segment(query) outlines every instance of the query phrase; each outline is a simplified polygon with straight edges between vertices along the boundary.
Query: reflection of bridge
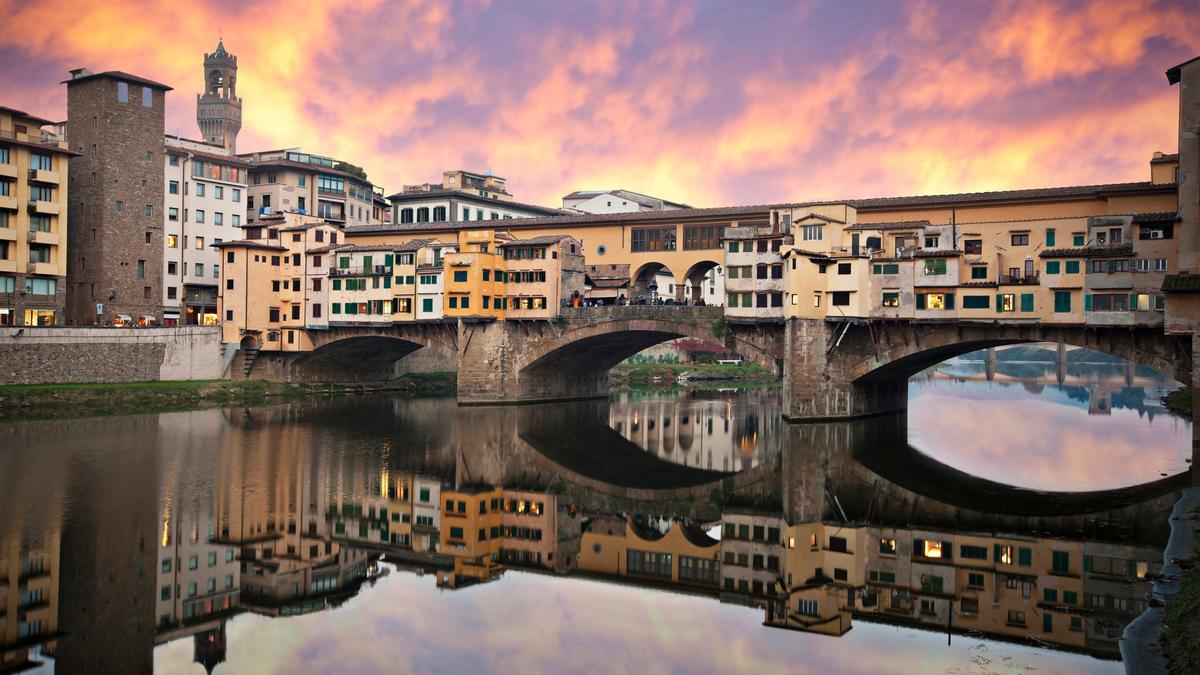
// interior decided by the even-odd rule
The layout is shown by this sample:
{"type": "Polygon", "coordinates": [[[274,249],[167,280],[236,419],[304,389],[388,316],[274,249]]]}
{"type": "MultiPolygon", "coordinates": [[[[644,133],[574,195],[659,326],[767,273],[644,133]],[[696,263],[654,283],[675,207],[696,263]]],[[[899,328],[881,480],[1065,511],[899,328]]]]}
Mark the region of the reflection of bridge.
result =
{"type": "Polygon", "coordinates": [[[784,416],[790,419],[811,420],[857,417],[905,409],[909,376],[952,357],[996,346],[1040,342],[1070,344],[1116,355],[1183,382],[1192,382],[1191,340],[1148,327],[1102,327],[982,322],[879,321],[860,323],[797,319],[778,324],[726,324],[723,308],[684,306],[613,306],[567,310],[558,321],[460,323],[456,329],[442,324],[332,330],[317,336],[312,353],[272,353],[262,370],[268,375],[295,380],[378,378],[389,375],[396,359],[416,350],[436,355],[457,365],[459,402],[467,404],[544,401],[607,396],[609,370],[620,361],[650,346],[682,336],[722,344],[782,377],[785,391],[784,416]]]}

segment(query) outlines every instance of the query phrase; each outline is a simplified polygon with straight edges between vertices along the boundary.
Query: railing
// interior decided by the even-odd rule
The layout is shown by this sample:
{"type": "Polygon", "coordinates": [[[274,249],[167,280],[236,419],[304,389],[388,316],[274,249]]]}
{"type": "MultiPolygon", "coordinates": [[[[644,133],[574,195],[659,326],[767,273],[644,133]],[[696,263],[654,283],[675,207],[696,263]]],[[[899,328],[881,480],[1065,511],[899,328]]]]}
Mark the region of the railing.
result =
{"type": "Polygon", "coordinates": [[[1035,285],[1039,284],[1039,273],[1034,273],[1030,275],[999,275],[999,279],[998,283],[1001,285],[1035,285]]]}
{"type": "Polygon", "coordinates": [[[346,193],[344,189],[340,190],[335,189],[326,187],[318,187],[318,194],[328,195],[333,196],[338,196],[345,197],[346,193]]]}
{"type": "Polygon", "coordinates": [[[0,130],[0,138],[4,138],[48,145],[57,147],[58,143],[66,139],[41,130],[39,134],[22,134],[23,138],[17,138],[17,134],[12,130],[0,130]],[[41,140],[31,140],[36,137],[41,140]]]}
{"type": "Polygon", "coordinates": [[[382,276],[391,274],[391,265],[374,265],[330,268],[329,275],[335,277],[358,276],[378,275],[382,276]]]}

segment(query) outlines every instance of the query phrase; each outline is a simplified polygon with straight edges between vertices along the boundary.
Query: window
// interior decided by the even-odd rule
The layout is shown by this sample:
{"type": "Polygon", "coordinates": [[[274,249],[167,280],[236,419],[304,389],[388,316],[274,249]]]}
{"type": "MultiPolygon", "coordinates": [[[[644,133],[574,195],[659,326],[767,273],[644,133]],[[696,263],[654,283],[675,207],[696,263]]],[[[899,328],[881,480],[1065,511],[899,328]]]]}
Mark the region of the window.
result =
{"type": "Polygon", "coordinates": [[[942,275],[947,273],[947,263],[945,258],[929,258],[924,261],[924,274],[929,275],[942,275]]]}
{"type": "Polygon", "coordinates": [[[998,312],[1012,312],[1016,311],[1016,298],[1015,294],[998,294],[996,310],[998,312]]]}
{"type": "Polygon", "coordinates": [[[982,546],[966,545],[965,544],[960,546],[960,557],[965,559],[982,560],[987,560],[987,548],[982,546]]]}
{"type": "Polygon", "coordinates": [[[978,239],[972,239],[970,240],[964,240],[964,252],[967,254],[976,254],[974,255],[982,254],[982,240],[978,239]]]}
{"type": "Polygon", "coordinates": [[[1085,310],[1090,311],[1127,311],[1130,309],[1129,304],[1129,295],[1123,294],[1100,294],[1090,295],[1085,298],[1085,310]]]}
{"type": "Polygon", "coordinates": [[[206,194],[206,184],[198,182],[195,185],[195,195],[198,197],[204,197],[206,194]]]}
{"type": "Polygon", "coordinates": [[[995,544],[993,548],[993,562],[1003,564],[1013,564],[1013,545],[995,544]]]}
{"type": "Polygon", "coordinates": [[[1086,242],[1086,235],[1081,233],[1076,233],[1072,235],[1072,245],[1075,247],[1080,247],[1085,246],[1086,242]]]}
{"type": "Polygon", "coordinates": [[[1013,233],[1011,236],[1011,242],[1012,246],[1027,246],[1029,243],[1029,233],[1013,233]]]}
{"type": "Polygon", "coordinates": [[[631,252],[657,251],[676,251],[676,234],[674,226],[665,228],[643,228],[631,230],[631,252]]]}
{"type": "Polygon", "coordinates": [[[468,277],[468,272],[464,270],[456,270],[453,274],[453,282],[466,282],[468,277]]]}
{"type": "Polygon", "coordinates": [[[884,307],[900,307],[900,295],[898,291],[884,291],[882,294],[882,300],[881,305],[884,307]]]}
{"type": "Polygon", "coordinates": [[[196,209],[195,212],[195,222],[201,224],[205,222],[205,210],[196,209]]]}
{"type": "Polygon", "coordinates": [[[1045,235],[1045,241],[1046,247],[1051,247],[1055,246],[1056,240],[1056,231],[1052,228],[1047,228],[1045,235]]]}
{"type": "Polygon", "coordinates": [[[137,260],[137,278],[145,278],[145,260],[137,260]]]}
{"type": "Polygon", "coordinates": [[[205,245],[205,238],[201,236],[194,237],[195,250],[203,250],[205,245]]]}
{"type": "Polygon", "coordinates": [[[805,225],[801,227],[802,240],[807,241],[816,241],[823,240],[823,225],[816,224],[814,225],[805,225]]]}
{"type": "Polygon", "coordinates": [[[1056,550],[1052,552],[1052,571],[1056,573],[1060,573],[1064,574],[1069,573],[1069,552],[1056,550]]]}
{"type": "Polygon", "coordinates": [[[1045,273],[1048,275],[1055,275],[1060,274],[1061,270],[1061,261],[1047,261],[1045,264],[1045,273]]]}
{"type": "Polygon", "coordinates": [[[950,293],[916,293],[916,309],[921,310],[950,310],[954,309],[954,294],[950,293]]]}
{"type": "Polygon", "coordinates": [[[1155,258],[1155,272],[1168,272],[1168,259],[1164,258],[1155,258]]]}
{"type": "MultiPolygon", "coordinates": [[[[1071,313],[1071,295],[1070,291],[1054,291],[1054,313],[1071,313]]],[[[1070,265],[1068,261],[1068,270],[1070,265]]]]}
{"type": "Polygon", "coordinates": [[[204,276],[204,265],[201,263],[195,263],[194,268],[194,276],[200,277],[204,276]]]}
{"type": "Polygon", "coordinates": [[[833,306],[848,306],[850,303],[850,291],[835,291],[831,293],[831,302],[833,306]]]}
{"type": "Polygon", "coordinates": [[[873,273],[883,275],[894,275],[899,274],[899,264],[893,263],[889,263],[887,264],[877,264],[873,265],[873,273]]]}
{"type": "Polygon", "coordinates": [[[965,309],[986,309],[990,308],[990,300],[988,296],[983,296],[965,295],[962,299],[962,307],[965,309]]]}
{"type": "Polygon", "coordinates": [[[152,107],[152,91],[150,87],[143,86],[141,91],[142,95],[142,99],[141,100],[142,106],[148,108],[152,107]]]}
{"type": "Polygon", "coordinates": [[[1066,274],[1078,274],[1080,271],[1080,261],[1076,260],[1070,260],[1065,262],[1065,266],[1064,269],[1066,274]]]}
{"type": "MultiPolygon", "coordinates": [[[[837,275],[850,275],[852,272],[852,265],[849,263],[838,263],[837,268],[837,275]]],[[[774,276],[772,278],[780,278],[774,276]]]]}
{"type": "Polygon", "coordinates": [[[1034,299],[1034,293],[1022,293],[1020,300],[1020,312],[1035,312],[1034,299]]]}
{"type": "Polygon", "coordinates": [[[231,191],[231,199],[234,201],[241,201],[241,190],[237,188],[233,188],[231,191]]]}
{"type": "Polygon", "coordinates": [[[939,245],[939,236],[935,235],[930,235],[924,237],[924,247],[930,249],[937,248],[939,245]]]}
{"type": "Polygon", "coordinates": [[[124,82],[117,82],[117,100],[121,103],[127,103],[129,94],[128,83],[124,82]]]}
{"type": "Polygon", "coordinates": [[[971,267],[971,279],[986,279],[988,275],[987,272],[987,267],[983,265],[976,265],[971,267]]]}
{"type": "MultiPolygon", "coordinates": [[[[972,573],[968,573],[967,586],[974,588],[985,588],[985,577],[983,573],[970,572],[972,573]]],[[[985,559],[986,557],[986,548],[985,550],[985,559]]]]}
{"type": "Polygon", "coordinates": [[[897,543],[895,538],[881,538],[879,544],[879,552],[882,554],[891,555],[895,555],[897,550],[897,543]]]}
{"type": "Polygon", "coordinates": [[[720,248],[720,244],[719,239],[722,226],[716,225],[710,226],[688,226],[684,228],[684,250],[691,250],[714,249],[720,248]]]}
{"type": "Polygon", "coordinates": [[[31,169],[38,170],[52,170],[52,159],[50,155],[41,153],[31,152],[30,157],[30,161],[31,169]]]}

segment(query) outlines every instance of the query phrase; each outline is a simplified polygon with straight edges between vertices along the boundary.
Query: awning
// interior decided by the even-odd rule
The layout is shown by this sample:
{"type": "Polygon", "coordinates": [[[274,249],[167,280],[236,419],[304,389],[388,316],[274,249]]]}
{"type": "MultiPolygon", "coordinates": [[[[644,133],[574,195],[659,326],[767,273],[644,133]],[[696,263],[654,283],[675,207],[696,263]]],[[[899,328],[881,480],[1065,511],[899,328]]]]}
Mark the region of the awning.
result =
{"type": "Polygon", "coordinates": [[[164,319],[178,319],[180,315],[178,312],[164,312],[164,319]]]}
{"type": "Polygon", "coordinates": [[[126,314],[119,314],[115,316],[119,320],[126,322],[131,322],[132,320],[131,316],[126,314]]]}

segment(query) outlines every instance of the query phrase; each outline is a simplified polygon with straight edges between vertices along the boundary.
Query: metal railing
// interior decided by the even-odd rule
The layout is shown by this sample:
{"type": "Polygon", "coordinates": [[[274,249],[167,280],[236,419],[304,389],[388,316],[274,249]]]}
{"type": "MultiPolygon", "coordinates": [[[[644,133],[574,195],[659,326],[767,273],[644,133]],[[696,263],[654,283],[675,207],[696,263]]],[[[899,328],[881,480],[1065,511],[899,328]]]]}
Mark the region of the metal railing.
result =
{"type": "Polygon", "coordinates": [[[1039,285],[1039,273],[1034,273],[1029,275],[999,275],[998,283],[1002,285],[1039,285]]]}
{"type": "Polygon", "coordinates": [[[330,268],[329,275],[335,277],[358,276],[378,275],[381,276],[391,274],[391,266],[382,264],[378,265],[372,265],[330,268]]]}

